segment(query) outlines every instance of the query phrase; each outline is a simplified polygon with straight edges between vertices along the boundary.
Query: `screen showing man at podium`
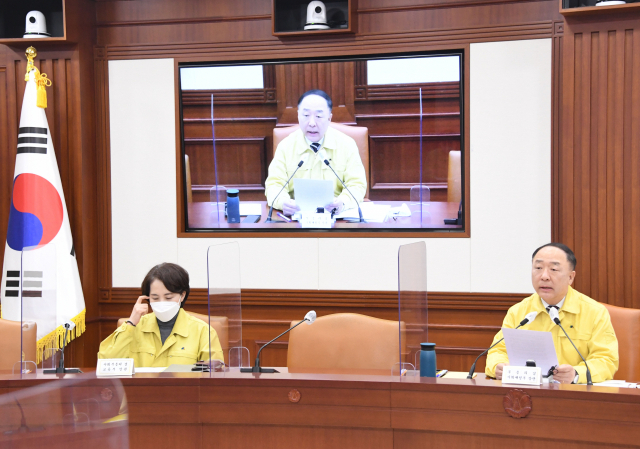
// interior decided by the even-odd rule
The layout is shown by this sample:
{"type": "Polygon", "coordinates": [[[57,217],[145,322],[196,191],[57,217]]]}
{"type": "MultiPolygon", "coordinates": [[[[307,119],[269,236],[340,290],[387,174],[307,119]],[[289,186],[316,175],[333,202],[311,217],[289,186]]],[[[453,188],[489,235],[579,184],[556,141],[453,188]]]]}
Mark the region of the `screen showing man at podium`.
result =
{"type": "Polygon", "coordinates": [[[463,56],[460,51],[406,56],[348,58],[318,61],[268,61],[243,65],[238,62],[180,66],[180,101],[182,140],[179,157],[186,232],[212,230],[229,232],[264,231],[304,232],[301,216],[294,216],[300,207],[300,192],[317,192],[319,197],[303,203],[306,209],[313,201],[324,210],[308,209],[313,214],[332,214],[331,231],[434,231],[463,232],[468,225],[464,218],[466,160],[463,112],[464,95],[463,56]],[[320,143],[316,153],[310,143],[320,143]]]}

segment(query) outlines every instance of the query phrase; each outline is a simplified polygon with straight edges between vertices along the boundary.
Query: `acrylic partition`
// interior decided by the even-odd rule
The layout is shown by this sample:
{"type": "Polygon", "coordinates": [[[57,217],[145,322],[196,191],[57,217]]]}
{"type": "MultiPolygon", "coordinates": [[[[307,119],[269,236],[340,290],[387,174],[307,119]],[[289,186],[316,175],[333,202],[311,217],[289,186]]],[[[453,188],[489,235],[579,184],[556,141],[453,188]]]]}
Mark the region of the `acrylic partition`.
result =
{"type": "MultiPolygon", "coordinates": [[[[12,273],[16,280],[8,280],[13,286],[17,286],[16,296],[3,302],[3,316],[10,320],[15,320],[15,337],[10,337],[14,342],[15,351],[11,351],[12,357],[11,370],[13,374],[27,375],[35,372],[39,364],[42,368],[43,351],[38,349],[38,342],[53,342],[56,334],[58,306],[57,289],[57,252],[54,244],[40,246],[24,247],[19,255],[19,269],[12,273]]],[[[56,354],[49,351],[50,357],[55,358],[56,354]]]]}
{"type": "Polygon", "coordinates": [[[93,374],[76,376],[72,378],[53,381],[36,386],[0,395],[0,447],[21,448],[29,448],[40,447],[50,449],[86,448],[97,449],[127,449],[129,445],[127,401],[121,382],[117,379],[98,379],[93,374]]]}
{"type": "MultiPolygon", "coordinates": [[[[240,250],[237,242],[209,246],[207,252],[208,304],[208,313],[210,325],[217,335],[212,335],[210,348],[216,345],[216,336],[221,348],[225,365],[230,369],[250,366],[249,351],[242,344],[242,318],[240,268],[240,250]]],[[[210,360],[220,359],[220,354],[216,355],[211,351],[210,360]]]]}
{"type": "Polygon", "coordinates": [[[214,185],[211,187],[210,192],[211,215],[210,220],[211,225],[216,228],[220,227],[222,223],[226,223],[225,213],[226,211],[226,191],[225,187],[220,185],[218,174],[218,162],[216,144],[216,137],[214,119],[214,96],[212,93],[210,101],[211,113],[210,117],[212,136],[212,146],[214,173],[214,185]]]}
{"type": "Polygon", "coordinates": [[[416,375],[420,368],[420,343],[428,342],[427,278],[426,263],[426,245],[424,241],[400,246],[398,252],[398,310],[399,332],[399,351],[398,364],[392,369],[392,375],[416,375]]]}

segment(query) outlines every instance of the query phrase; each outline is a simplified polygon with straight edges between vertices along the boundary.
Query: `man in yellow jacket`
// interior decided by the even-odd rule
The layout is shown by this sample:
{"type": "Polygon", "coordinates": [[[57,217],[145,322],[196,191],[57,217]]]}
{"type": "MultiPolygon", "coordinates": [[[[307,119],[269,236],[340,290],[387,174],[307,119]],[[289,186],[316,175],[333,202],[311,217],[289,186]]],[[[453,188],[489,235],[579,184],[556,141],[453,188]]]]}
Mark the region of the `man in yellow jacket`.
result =
{"type": "Polygon", "coordinates": [[[292,181],[282,190],[289,177],[293,174],[301,160],[307,159],[296,173],[295,178],[326,180],[333,182],[334,188],[334,201],[324,206],[328,210],[335,209],[337,214],[346,208],[353,208],[357,206],[350,194],[343,188],[342,184],[318,155],[326,155],[336,173],[349,189],[359,204],[364,199],[367,184],[365,172],[356,143],[351,137],[329,126],[332,116],[332,99],[322,90],[309,90],[301,96],[298,103],[298,119],[300,128],[285,138],[278,146],[268,170],[268,177],[265,183],[265,194],[269,205],[281,210],[287,215],[292,215],[300,209],[295,200],[295,194],[292,181]]]}
{"type": "MultiPolygon", "coordinates": [[[[587,362],[594,382],[600,382],[612,379],[618,368],[618,342],[607,310],[603,305],[570,287],[575,277],[576,258],[572,250],[563,244],[549,243],[537,249],[532,256],[532,283],[536,293],[510,308],[503,322],[504,328],[515,328],[528,313],[535,311],[539,313],[533,321],[525,325],[520,329],[551,332],[553,337],[559,365],[554,372],[554,379],[562,383],[586,383],[586,366],[559,326],[552,321],[548,313],[549,308],[554,307],[558,310],[561,323],[587,362]]],[[[503,341],[488,352],[485,374],[502,380],[503,367],[509,364],[505,345],[503,341]]],[[[493,344],[503,337],[501,330],[494,338],[493,344]]]]}

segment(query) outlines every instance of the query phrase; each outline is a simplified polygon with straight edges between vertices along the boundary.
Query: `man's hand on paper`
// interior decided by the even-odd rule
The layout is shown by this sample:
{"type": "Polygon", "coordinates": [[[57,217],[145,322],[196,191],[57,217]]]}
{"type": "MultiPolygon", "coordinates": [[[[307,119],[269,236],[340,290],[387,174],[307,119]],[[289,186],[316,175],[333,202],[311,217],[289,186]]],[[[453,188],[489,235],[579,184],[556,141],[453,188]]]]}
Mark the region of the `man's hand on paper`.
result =
{"type": "Polygon", "coordinates": [[[345,206],[343,201],[338,198],[334,198],[333,202],[326,205],[325,207],[325,211],[327,211],[331,213],[335,208],[336,210],[335,215],[339,214],[343,211],[345,206]]]}
{"type": "Polygon", "coordinates": [[[283,202],[283,207],[282,209],[284,214],[290,216],[294,214],[300,210],[299,206],[296,204],[295,200],[291,199],[288,199],[283,202]]]}
{"type": "Polygon", "coordinates": [[[509,365],[509,363],[499,363],[496,367],[495,376],[497,380],[501,380],[503,375],[503,371],[504,367],[509,365]]]}

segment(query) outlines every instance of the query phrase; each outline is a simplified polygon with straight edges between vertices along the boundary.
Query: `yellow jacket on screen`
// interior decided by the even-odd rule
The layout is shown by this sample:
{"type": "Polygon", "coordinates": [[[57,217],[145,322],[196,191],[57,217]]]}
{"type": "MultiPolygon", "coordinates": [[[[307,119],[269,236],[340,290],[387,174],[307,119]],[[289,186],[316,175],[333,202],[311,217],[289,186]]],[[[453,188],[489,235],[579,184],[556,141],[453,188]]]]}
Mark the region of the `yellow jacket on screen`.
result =
{"type": "MultiPolygon", "coordinates": [[[[174,364],[193,364],[198,361],[209,360],[209,326],[204,322],[188,314],[181,308],[172,331],[165,341],[164,346],[161,342],[160,332],[155,314],[151,313],[144,316],[135,327],[125,322],[100,344],[98,359],[127,358],[133,358],[135,367],[164,367],[174,364]]],[[[222,349],[216,331],[210,327],[211,337],[211,359],[224,360],[222,349]]]]}
{"type": "MultiPolygon", "coordinates": [[[[343,191],[343,186],[332,172],[330,168],[321,161],[311,149],[304,136],[302,130],[298,129],[282,140],[278,146],[268,170],[268,177],[265,183],[265,194],[269,205],[273,204],[274,208],[281,209],[283,202],[287,199],[295,198],[293,179],[277,197],[289,177],[293,174],[304,153],[309,157],[304,164],[296,173],[294,178],[329,180],[334,183],[334,196],[339,198],[347,208],[356,207],[355,203],[347,191],[343,191]]],[[[334,128],[328,127],[321,149],[325,150],[332,167],[356,198],[358,202],[362,202],[366,191],[367,182],[365,172],[356,143],[352,138],[334,128]]]]}
{"type": "MultiPolygon", "coordinates": [[[[562,325],[587,361],[594,383],[612,379],[618,368],[619,363],[617,339],[607,309],[601,304],[570,287],[559,314],[562,325]]],[[[535,311],[540,312],[534,320],[519,329],[551,332],[552,334],[559,364],[571,364],[579,374],[579,383],[586,383],[586,368],[580,357],[558,325],[552,322],[537,293],[510,308],[503,322],[504,328],[515,328],[528,313],[535,311]]],[[[489,351],[485,371],[488,376],[495,377],[495,369],[498,364],[508,362],[504,340],[489,351]]],[[[501,330],[495,336],[492,344],[501,339],[503,335],[501,330]]]]}

